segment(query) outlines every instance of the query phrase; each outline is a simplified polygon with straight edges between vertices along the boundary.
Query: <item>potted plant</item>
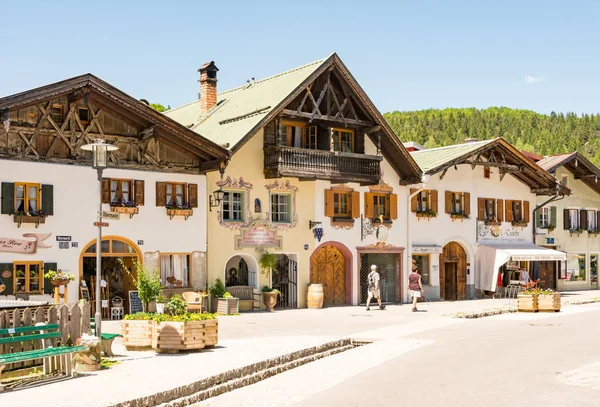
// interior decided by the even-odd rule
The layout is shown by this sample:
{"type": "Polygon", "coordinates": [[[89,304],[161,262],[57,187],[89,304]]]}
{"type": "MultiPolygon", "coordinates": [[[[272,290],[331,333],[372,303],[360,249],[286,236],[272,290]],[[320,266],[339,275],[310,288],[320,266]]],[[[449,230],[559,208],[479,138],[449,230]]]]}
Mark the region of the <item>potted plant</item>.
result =
{"type": "Polygon", "coordinates": [[[259,265],[261,268],[261,273],[268,276],[270,272],[277,272],[277,258],[275,254],[264,251],[261,256],[259,260],[259,265]]]}
{"type": "Polygon", "coordinates": [[[268,312],[272,312],[277,303],[277,296],[283,297],[283,295],[280,291],[266,285],[262,287],[263,302],[268,312]]]}
{"type": "Polygon", "coordinates": [[[17,223],[19,228],[23,223],[35,224],[36,229],[40,224],[45,224],[45,219],[48,215],[41,210],[39,211],[31,211],[27,212],[23,211],[18,211],[14,213],[13,217],[14,223],[17,223]]]}
{"type": "Polygon", "coordinates": [[[491,218],[487,218],[484,222],[486,226],[501,226],[501,222],[498,218],[494,217],[489,217],[491,218]]]}
{"type": "Polygon", "coordinates": [[[470,219],[470,215],[469,215],[464,212],[454,212],[456,213],[451,213],[450,216],[453,221],[457,219],[460,219],[461,221],[467,219],[467,220],[470,219]]]}
{"type": "Polygon", "coordinates": [[[136,203],[128,201],[124,201],[126,202],[116,203],[111,203],[110,206],[111,211],[119,213],[128,214],[131,219],[134,215],[139,213],[138,205],[136,203]]]}
{"type": "Polygon", "coordinates": [[[120,261],[122,266],[132,278],[138,291],[138,296],[142,302],[144,311],[148,313],[148,307],[149,303],[155,301],[157,297],[161,292],[160,275],[158,270],[151,271],[144,267],[139,260],[135,260],[134,263],[135,273],[134,273],[120,261]]]}
{"type": "Polygon", "coordinates": [[[217,311],[218,314],[227,315],[233,315],[239,313],[239,298],[233,297],[229,292],[225,292],[221,298],[218,298],[217,311]]]}
{"type": "Polygon", "coordinates": [[[58,271],[52,270],[48,270],[44,275],[45,278],[50,280],[51,284],[55,286],[60,286],[67,285],[70,281],[74,281],[75,277],[71,274],[62,272],[63,271],[59,269],[58,271]]]}
{"type": "Polygon", "coordinates": [[[554,291],[550,289],[539,289],[538,292],[538,311],[557,312],[561,310],[561,298],[560,293],[554,291]]]}
{"type": "Polygon", "coordinates": [[[158,314],[164,314],[165,310],[165,304],[167,303],[167,299],[161,292],[156,298],[156,310],[158,314]]]}
{"type": "Polygon", "coordinates": [[[193,216],[193,210],[190,206],[189,204],[185,204],[181,205],[170,205],[166,206],[167,214],[172,220],[174,216],[184,216],[185,220],[187,220],[189,216],[193,216]]]}
{"type": "Polygon", "coordinates": [[[218,305],[218,299],[223,297],[227,291],[224,284],[220,278],[216,278],[215,282],[209,289],[211,300],[211,312],[216,312],[218,305]]]}
{"type": "Polygon", "coordinates": [[[546,228],[550,234],[556,227],[556,226],[552,224],[550,224],[546,226],[546,228]]]}

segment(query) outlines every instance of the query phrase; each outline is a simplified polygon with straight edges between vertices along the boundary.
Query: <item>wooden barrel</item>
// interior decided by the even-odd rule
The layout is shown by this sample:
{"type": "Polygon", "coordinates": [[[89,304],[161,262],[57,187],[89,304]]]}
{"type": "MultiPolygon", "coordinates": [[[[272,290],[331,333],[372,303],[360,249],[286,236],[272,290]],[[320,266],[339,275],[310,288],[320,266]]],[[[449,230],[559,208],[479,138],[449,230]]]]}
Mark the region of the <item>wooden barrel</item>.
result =
{"type": "Polygon", "coordinates": [[[307,301],[307,307],[310,309],[321,309],[323,305],[323,289],[322,284],[310,284],[308,288],[307,301]]]}

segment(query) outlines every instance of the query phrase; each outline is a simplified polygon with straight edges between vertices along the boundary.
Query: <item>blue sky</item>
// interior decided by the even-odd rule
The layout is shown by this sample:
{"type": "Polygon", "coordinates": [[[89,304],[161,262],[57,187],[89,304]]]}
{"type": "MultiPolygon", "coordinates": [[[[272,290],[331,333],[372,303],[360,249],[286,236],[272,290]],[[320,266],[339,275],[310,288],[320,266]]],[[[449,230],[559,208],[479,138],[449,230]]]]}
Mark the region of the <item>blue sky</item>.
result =
{"type": "Polygon", "coordinates": [[[4,1],[1,14],[0,97],[84,73],[91,72],[133,96],[174,107],[197,98],[197,67],[213,59],[219,68],[219,91],[243,84],[250,77],[260,78],[316,60],[336,51],[381,111],[414,110],[429,108],[507,106],[546,112],[600,113],[600,23],[600,2],[591,0],[571,1],[378,1],[196,1],[105,1],[92,3],[60,1],[4,1]]]}

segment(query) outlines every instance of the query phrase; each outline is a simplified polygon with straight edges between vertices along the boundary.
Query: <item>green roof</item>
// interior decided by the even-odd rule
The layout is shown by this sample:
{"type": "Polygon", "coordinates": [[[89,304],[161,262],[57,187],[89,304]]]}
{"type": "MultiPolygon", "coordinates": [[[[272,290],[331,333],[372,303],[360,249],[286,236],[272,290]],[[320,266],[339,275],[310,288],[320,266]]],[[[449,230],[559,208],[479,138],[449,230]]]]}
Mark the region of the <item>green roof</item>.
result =
{"type": "Polygon", "coordinates": [[[459,144],[443,147],[411,152],[411,155],[424,173],[426,173],[439,167],[471,153],[490,143],[492,143],[498,139],[459,144]]]}
{"type": "Polygon", "coordinates": [[[231,149],[247,135],[262,119],[274,109],[329,58],[325,58],[261,80],[257,80],[254,84],[248,84],[218,94],[216,105],[203,116],[200,112],[200,101],[198,100],[165,112],[164,114],[206,138],[216,143],[231,149]]]}

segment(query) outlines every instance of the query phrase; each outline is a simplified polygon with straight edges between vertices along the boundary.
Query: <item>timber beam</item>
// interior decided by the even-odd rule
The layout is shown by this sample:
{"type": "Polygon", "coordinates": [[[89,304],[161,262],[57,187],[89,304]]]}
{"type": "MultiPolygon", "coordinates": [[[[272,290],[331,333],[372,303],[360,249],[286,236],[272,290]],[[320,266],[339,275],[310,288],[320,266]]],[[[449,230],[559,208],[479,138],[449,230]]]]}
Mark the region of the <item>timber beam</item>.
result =
{"type": "Polygon", "coordinates": [[[291,118],[309,119],[309,121],[318,120],[322,120],[336,123],[347,124],[351,124],[361,126],[371,127],[375,124],[369,121],[350,119],[342,119],[330,116],[326,116],[318,114],[312,115],[311,113],[301,112],[295,111],[297,110],[284,109],[283,114],[291,118]]]}

